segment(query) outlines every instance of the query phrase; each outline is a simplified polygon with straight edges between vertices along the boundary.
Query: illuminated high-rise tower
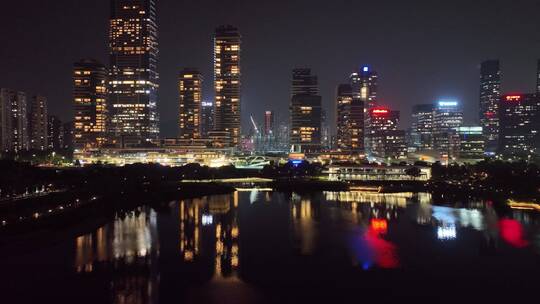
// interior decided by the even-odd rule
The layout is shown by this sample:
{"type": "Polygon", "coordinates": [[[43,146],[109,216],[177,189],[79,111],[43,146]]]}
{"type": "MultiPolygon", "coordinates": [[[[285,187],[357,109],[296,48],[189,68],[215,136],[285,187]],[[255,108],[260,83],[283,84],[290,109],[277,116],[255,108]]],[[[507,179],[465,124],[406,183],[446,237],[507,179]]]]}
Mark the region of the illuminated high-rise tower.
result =
{"type": "Polygon", "coordinates": [[[185,139],[193,139],[201,137],[201,127],[202,87],[203,77],[196,69],[187,69],[187,68],[180,72],[179,79],[179,137],[185,139]]]}
{"type": "Polygon", "coordinates": [[[358,98],[364,102],[368,111],[377,105],[377,90],[378,76],[377,72],[373,70],[368,66],[363,66],[360,70],[351,74],[350,78],[350,82],[354,98],[358,98]]]}
{"type": "Polygon", "coordinates": [[[5,151],[14,151],[16,152],[29,149],[29,124],[27,112],[27,103],[26,94],[23,92],[19,92],[3,88],[0,91],[0,139],[1,149],[5,151]]]}
{"type": "Polygon", "coordinates": [[[77,149],[96,148],[102,145],[106,141],[107,103],[107,93],[106,89],[107,73],[105,66],[93,59],[84,59],[74,64],[73,75],[74,125],[74,147],[77,149]]]}
{"type": "Polygon", "coordinates": [[[480,125],[482,125],[485,142],[486,152],[496,152],[498,145],[499,121],[499,105],[501,85],[501,73],[498,60],[482,61],[480,75],[480,125]]]}
{"type": "Polygon", "coordinates": [[[299,68],[292,71],[291,103],[290,104],[290,144],[301,147],[302,151],[307,152],[318,152],[321,148],[322,97],[318,94],[319,90],[318,87],[317,76],[311,74],[311,70],[307,68],[299,68]]]}
{"type": "Polygon", "coordinates": [[[110,118],[109,130],[114,143],[125,145],[137,145],[159,137],[159,119],[157,111],[158,74],[157,70],[158,48],[155,0],[111,0],[110,34],[109,38],[110,54],[109,100],[110,118]]]}
{"type": "Polygon", "coordinates": [[[337,140],[337,148],[343,151],[356,152],[364,152],[364,102],[357,98],[353,98],[352,87],[348,84],[342,84],[337,87],[336,108],[336,118],[337,140]]]}
{"type": "Polygon", "coordinates": [[[241,36],[237,28],[229,25],[217,27],[214,37],[214,80],[215,100],[214,105],[215,109],[214,126],[214,130],[228,133],[232,146],[238,146],[241,138],[241,95],[240,97],[241,81],[240,56],[241,56],[241,36]]]}
{"type": "Polygon", "coordinates": [[[34,96],[31,103],[30,110],[31,115],[30,124],[30,148],[34,150],[39,150],[43,151],[48,149],[48,124],[47,103],[47,99],[42,96],[34,96]]]}

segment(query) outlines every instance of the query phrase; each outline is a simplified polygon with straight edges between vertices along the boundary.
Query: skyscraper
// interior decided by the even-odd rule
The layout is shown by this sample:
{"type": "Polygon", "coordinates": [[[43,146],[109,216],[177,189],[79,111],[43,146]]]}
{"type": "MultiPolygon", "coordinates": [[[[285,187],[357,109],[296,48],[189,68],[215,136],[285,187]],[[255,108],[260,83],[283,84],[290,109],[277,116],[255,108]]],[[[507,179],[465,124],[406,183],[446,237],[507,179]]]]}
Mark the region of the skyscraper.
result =
{"type": "Polygon", "coordinates": [[[513,94],[511,95],[503,95],[500,100],[499,108],[500,112],[500,139],[499,152],[506,156],[511,156],[524,157],[540,151],[540,98],[535,94],[513,94]]]}
{"type": "Polygon", "coordinates": [[[215,98],[214,129],[217,131],[228,132],[233,146],[238,147],[240,143],[241,135],[241,98],[240,94],[241,84],[241,69],[240,65],[241,47],[241,36],[237,28],[229,25],[225,25],[217,28],[214,36],[214,82],[215,98]]]}
{"type": "Polygon", "coordinates": [[[213,102],[209,101],[202,101],[201,106],[201,136],[204,138],[208,138],[208,133],[213,130],[214,126],[214,106],[213,102]]]}
{"type": "Polygon", "coordinates": [[[201,126],[202,94],[202,86],[203,78],[199,71],[195,69],[187,68],[180,72],[179,79],[179,137],[183,139],[193,139],[201,137],[201,126]]]}
{"type": "Polygon", "coordinates": [[[337,87],[336,106],[336,118],[337,140],[337,148],[343,151],[358,152],[364,152],[364,102],[357,98],[353,98],[352,86],[348,84],[342,84],[337,87]]]}
{"type": "Polygon", "coordinates": [[[110,122],[109,129],[114,143],[124,145],[137,145],[159,137],[159,119],[157,111],[158,74],[157,70],[158,48],[155,0],[111,0],[110,34],[109,38],[110,54],[109,86],[110,122]]]}
{"type": "Polygon", "coordinates": [[[47,103],[47,99],[42,96],[33,96],[30,109],[31,116],[30,125],[31,134],[30,139],[30,148],[34,150],[41,150],[43,151],[48,149],[48,126],[47,103]]]}
{"type": "Polygon", "coordinates": [[[322,98],[318,94],[318,88],[317,77],[311,74],[311,69],[301,68],[303,69],[294,69],[292,73],[291,101],[290,110],[290,144],[300,146],[304,152],[316,152],[320,150],[321,146],[321,130],[322,108],[322,98]]]}
{"type": "Polygon", "coordinates": [[[367,150],[371,156],[385,159],[388,158],[397,159],[406,157],[405,131],[397,129],[400,117],[400,111],[393,111],[386,107],[376,107],[369,110],[369,114],[371,123],[371,127],[366,139],[367,143],[367,150]]]}
{"type": "Polygon", "coordinates": [[[48,148],[57,151],[63,149],[64,144],[63,139],[64,134],[63,125],[61,121],[58,117],[53,115],[48,115],[48,148]]]}
{"type": "Polygon", "coordinates": [[[368,66],[363,66],[359,71],[353,72],[350,76],[350,82],[354,98],[358,98],[364,102],[367,109],[371,109],[377,105],[377,90],[378,76],[377,72],[373,70],[368,66]]]}
{"type": "Polygon", "coordinates": [[[97,148],[106,142],[107,136],[106,131],[107,123],[107,92],[106,88],[107,76],[107,71],[104,65],[92,59],[83,59],[74,64],[73,73],[74,127],[74,144],[76,149],[97,148]]]}
{"type": "Polygon", "coordinates": [[[417,150],[429,150],[433,149],[433,112],[434,108],[433,104],[421,104],[413,106],[412,111],[411,135],[412,141],[411,146],[417,150]]]}
{"type": "Polygon", "coordinates": [[[494,153],[496,151],[498,143],[499,122],[498,111],[498,106],[500,98],[501,82],[501,73],[498,60],[489,60],[481,63],[480,74],[480,124],[482,127],[485,139],[486,147],[486,151],[494,153]]]}
{"type": "Polygon", "coordinates": [[[463,125],[463,111],[458,102],[451,100],[443,100],[437,102],[434,108],[433,117],[433,139],[434,147],[440,154],[443,158],[450,157],[457,157],[459,147],[456,129],[463,125]]]}
{"type": "Polygon", "coordinates": [[[2,150],[7,151],[12,151],[16,152],[29,149],[29,123],[27,113],[27,103],[26,94],[23,92],[18,92],[8,89],[3,88],[0,92],[0,114],[3,118],[0,118],[0,133],[6,133],[1,135],[2,139],[2,150]]]}

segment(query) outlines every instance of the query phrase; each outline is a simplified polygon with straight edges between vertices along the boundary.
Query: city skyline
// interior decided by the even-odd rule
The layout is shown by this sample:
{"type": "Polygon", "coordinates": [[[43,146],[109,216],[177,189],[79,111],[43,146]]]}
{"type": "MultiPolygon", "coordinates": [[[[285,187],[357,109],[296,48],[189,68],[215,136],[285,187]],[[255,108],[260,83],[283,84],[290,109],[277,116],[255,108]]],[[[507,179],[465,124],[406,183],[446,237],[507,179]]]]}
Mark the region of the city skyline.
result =
{"type": "MultiPolygon", "coordinates": [[[[242,32],[246,53],[243,60],[242,118],[244,129],[248,128],[250,113],[261,123],[265,109],[272,109],[281,117],[286,116],[289,98],[290,69],[300,66],[310,67],[319,76],[323,107],[330,116],[330,121],[334,120],[333,103],[336,85],[345,82],[352,71],[367,63],[379,72],[379,87],[380,102],[402,112],[401,128],[410,125],[410,110],[413,104],[433,102],[442,97],[453,97],[464,104],[466,124],[478,124],[479,67],[481,61],[499,58],[503,75],[501,92],[534,92],[536,83],[536,62],[540,47],[533,34],[539,23],[530,17],[540,4],[529,1],[516,5],[495,1],[487,7],[477,2],[462,14],[455,10],[426,5],[411,11],[396,3],[395,10],[385,11],[378,4],[367,4],[381,17],[394,17],[394,23],[399,30],[392,32],[384,22],[373,23],[373,32],[367,36],[373,43],[366,47],[352,39],[346,39],[347,50],[337,49],[331,44],[354,33],[349,29],[354,20],[336,22],[326,21],[301,23],[292,17],[303,1],[292,1],[284,5],[264,4],[258,19],[248,13],[256,11],[252,4],[220,4],[213,1],[204,1],[198,4],[160,0],[156,2],[159,19],[158,24],[164,28],[159,38],[161,57],[158,69],[161,76],[158,109],[160,113],[163,136],[176,135],[177,92],[176,77],[179,69],[184,66],[198,66],[207,78],[212,75],[212,35],[214,28],[222,24],[234,24],[242,32]],[[492,24],[486,20],[502,19],[506,11],[518,12],[525,21],[518,24],[503,22],[492,24]],[[189,14],[190,9],[211,15],[213,21],[202,24],[189,14]],[[272,29],[267,26],[271,16],[278,11],[284,16],[272,29]],[[314,35],[318,31],[329,42],[318,48],[311,47],[321,41],[314,35]],[[418,25],[409,24],[406,17],[412,15],[421,20],[418,25]],[[209,4],[219,9],[214,12],[205,12],[202,7],[209,4]],[[444,15],[440,20],[430,17],[434,11],[444,15]],[[187,21],[176,27],[175,19],[187,21]],[[522,46],[517,52],[512,46],[517,43],[522,46]],[[273,54],[279,44],[279,57],[273,54]],[[454,25],[453,19],[461,21],[454,25]]],[[[22,52],[12,52],[10,48],[3,49],[0,64],[8,73],[0,76],[1,86],[24,92],[35,92],[48,97],[50,110],[66,122],[71,117],[70,72],[72,64],[81,58],[92,57],[107,64],[107,35],[109,8],[108,1],[89,4],[75,4],[68,1],[57,1],[52,5],[38,5],[24,11],[19,4],[8,4],[15,13],[2,21],[2,28],[8,29],[6,39],[19,39],[22,52]],[[54,43],[36,51],[28,46],[41,42],[43,31],[54,43]],[[29,18],[44,24],[41,31],[29,31],[23,22],[29,18]],[[82,18],[83,14],[94,16],[85,23],[72,21],[82,18]],[[43,66],[43,71],[29,73],[30,66],[43,66]],[[55,18],[58,8],[62,8],[62,18],[55,18]],[[29,62],[28,67],[21,66],[21,62],[29,62]]],[[[312,13],[342,14],[346,17],[351,15],[338,5],[314,4],[306,10],[312,13]]],[[[212,100],[213,95],[212,83],[208,81],[203,88],[204,99],[212,100]]],[[[353,9],[358,4],[348,3],[353,9]]]]}

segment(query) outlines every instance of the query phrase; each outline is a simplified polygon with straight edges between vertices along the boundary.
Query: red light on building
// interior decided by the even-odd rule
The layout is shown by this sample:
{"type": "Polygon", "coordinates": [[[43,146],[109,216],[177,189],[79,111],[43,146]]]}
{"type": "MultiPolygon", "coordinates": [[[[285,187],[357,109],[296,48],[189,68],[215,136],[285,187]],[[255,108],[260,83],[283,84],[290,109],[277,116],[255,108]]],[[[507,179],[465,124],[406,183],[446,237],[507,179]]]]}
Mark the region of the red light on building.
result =
{"type": "Polygon", "coordinates": [[[375,108],[371,110],[371,113],[374,115],[386,115],[391,111],[387,108],[375,108]]]}
{"type": "Polygon", "coordinates": [[[520,101],[522,97],[521,95],[508,95],[505,97],[506,101],[520,101]]]}

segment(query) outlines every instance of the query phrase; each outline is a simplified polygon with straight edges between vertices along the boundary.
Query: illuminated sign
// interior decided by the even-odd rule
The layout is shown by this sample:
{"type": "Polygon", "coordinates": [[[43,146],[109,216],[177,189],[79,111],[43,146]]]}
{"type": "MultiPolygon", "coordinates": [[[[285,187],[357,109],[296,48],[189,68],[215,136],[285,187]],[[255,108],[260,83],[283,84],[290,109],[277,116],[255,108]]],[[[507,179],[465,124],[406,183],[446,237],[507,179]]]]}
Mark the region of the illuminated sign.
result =
{"type": "Polygon", "coordinates": [[[458,104],[458,102],[456,101],[439,101],[438,104],[440,107],[456,107],[458,104]]]}
{"type": "Polygon", "coordinates": [[[202,222],[203,226],[205,226],[212,225],[213,223],[213,216],[208,214],[203,214],[202,217],[202,222]]]}
{"type": "Polygon", "coordinates": [[[505,97],[506,101],[520,101],[522,96],[520,95],[509,95],[505,97]]]}
{"type": "Polygon", "coordinates": [[[375,114],[387,114],[389,113],[389,109],[385,108],[376,108],[372,110],[372,113],[375,114]]]}
{"type": "Polygon", "coordinates": [[[369,71],[369,67],[365,66],[364,65],[363,70],[364,72],[368,72],[369,71]]]}

